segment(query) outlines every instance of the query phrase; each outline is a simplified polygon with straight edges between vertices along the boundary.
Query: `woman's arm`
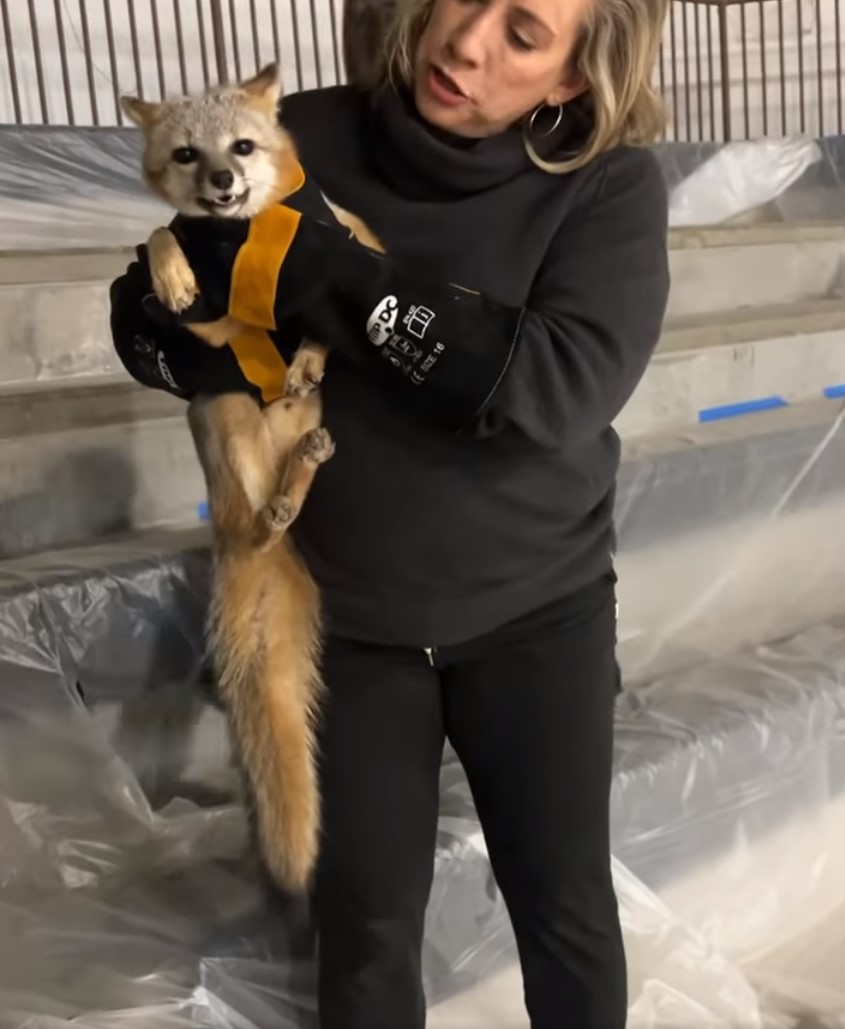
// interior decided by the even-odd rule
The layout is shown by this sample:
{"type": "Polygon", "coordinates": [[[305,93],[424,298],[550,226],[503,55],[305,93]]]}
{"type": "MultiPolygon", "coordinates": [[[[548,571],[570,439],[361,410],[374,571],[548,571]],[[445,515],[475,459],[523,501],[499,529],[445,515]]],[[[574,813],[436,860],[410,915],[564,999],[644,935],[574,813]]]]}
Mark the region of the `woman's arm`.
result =
{"type": "Polygon", "coordinates": [[[479,434],[494,434],[510,424],[541,446],[569,445],[611,424],[634,392],[658,343],[669,290],[667,239],[668,205],[664,181],[656,159],[649,151],[626,151],[609,157],[594,203],[572,224],[565,226],[556,238],[534,284],[525,313],[519,350],[502,384],[475,427],[479,434]]]}
{"type": "MultiPolygon", "coordinates": [[[[611,423],[636,387],[657,342],[668,293],[666,239],[667,199],[659,167],[650,152],[629,150],[610,155],[591,206],[559,232],[542,266],[524,310],[459,287],[420,279],[408,262],[398,262],[361,247],[343,231],[281,205],[264,216],[272,222],[250,236],[221,280],[231,281],[227,310],[240,321],[270,330],[295,314],[307,336],[377,374],[401,405],[444,429],[488,436],[513,430],[540,446],[566,445],[611,423]]],[[[199,282],[205,297],[214,296],[214,283],[199,282]]]]}
{"type": "Polygon", "coordinates": [[[514,429],[541,446],[568,444],[611,423],[637,386],[658,340],[669,288],[666,241],[667,193],[655,157],[647,151],[624,150],[608,157],[592,205],[562,227],[543,263],[524,310],[460,287],[423,280],[410,264],[372,253],[333,228],[280,207],[278,230],[242,247],[235,272],[229,310],[236,318],[267,328],[296,311],[308,336],[379,375],[400,403],[441,427],[487,436],[514,429]],[[266,268],[279,269],[269,279],[266,268]]]}

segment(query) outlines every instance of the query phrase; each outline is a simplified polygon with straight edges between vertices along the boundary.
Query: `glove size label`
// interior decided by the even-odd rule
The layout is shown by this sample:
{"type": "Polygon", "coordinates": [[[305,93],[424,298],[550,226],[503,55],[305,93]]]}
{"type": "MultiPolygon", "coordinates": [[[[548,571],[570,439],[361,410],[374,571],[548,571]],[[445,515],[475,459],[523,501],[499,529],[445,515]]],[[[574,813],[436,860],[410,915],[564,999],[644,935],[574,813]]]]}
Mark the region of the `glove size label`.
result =
{"type": "Polygon", "coordinates": [[[446,347],[440,342],[430,343],[425,337],[437,314],[432,310],[420,304],[412,304],[399,323],[407,335],[396,330],[399,319],[399,302],[396,296],[390,295],[383,298],[373,310],[367,321],[367,335],[370,342],[379,349],[382,356],[402,374],[416,385],[422,385],[446,347]]]}

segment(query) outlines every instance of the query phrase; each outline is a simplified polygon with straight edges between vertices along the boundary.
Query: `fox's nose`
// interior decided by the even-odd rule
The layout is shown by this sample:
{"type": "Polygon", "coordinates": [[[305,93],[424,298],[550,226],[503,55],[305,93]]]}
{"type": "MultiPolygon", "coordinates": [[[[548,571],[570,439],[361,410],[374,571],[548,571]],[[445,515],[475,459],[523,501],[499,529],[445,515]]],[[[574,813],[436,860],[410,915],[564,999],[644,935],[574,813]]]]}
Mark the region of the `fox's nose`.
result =
{"type": "Polygon", "coordinates": [[[210,183],[216,188],[222,190],[227,190],[231,188],[234,182],[234,176],[231,170],[220,170],[213,172],[210,176],[210,183]]]}

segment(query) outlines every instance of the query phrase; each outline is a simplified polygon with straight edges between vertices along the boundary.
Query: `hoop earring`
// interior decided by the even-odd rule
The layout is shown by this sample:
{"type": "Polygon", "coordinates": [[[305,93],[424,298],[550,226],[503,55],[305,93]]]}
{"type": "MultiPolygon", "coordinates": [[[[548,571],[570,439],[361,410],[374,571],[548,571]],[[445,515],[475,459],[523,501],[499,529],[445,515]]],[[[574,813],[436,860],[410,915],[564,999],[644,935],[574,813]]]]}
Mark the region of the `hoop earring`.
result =
{"type": "MultiPolygon", "coordinates": [[[[563,103],[557,106],[556,116],[554,122],[548,130],[540,134],[538,138],[545,138],[553,134],[560,126],[563,120],[563,103]]],[[[529,135],[533,134],[536,121],[541,112],[551,109],[550,105],[544,104],[540,104],[533,112],[529,120],[528,127],[528,131],[529,135]]]]}

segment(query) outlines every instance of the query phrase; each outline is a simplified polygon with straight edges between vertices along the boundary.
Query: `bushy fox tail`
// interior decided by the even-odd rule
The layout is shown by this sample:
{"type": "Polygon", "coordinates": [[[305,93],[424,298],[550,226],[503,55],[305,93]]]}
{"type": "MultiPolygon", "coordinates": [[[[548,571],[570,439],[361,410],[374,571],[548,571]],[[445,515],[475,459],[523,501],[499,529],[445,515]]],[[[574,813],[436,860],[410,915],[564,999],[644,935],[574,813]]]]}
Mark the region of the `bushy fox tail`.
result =
{"type": "MultiPolygon", "coordinates": [[[[211,625],[211,644],[215,657],[221,698],[228,709],[231,730],[249,782],[260,848],[270,874],[284,890],[303,893],[310,885],[319,849],[320,806],[315,753],[315,723],[320,691],[317,655],[316,626],[305,628],[301,619],[285,619],[284,602],[267,604],[273,619],[256,618],[255,607],[238,603],[238,590],[222,592],[214,607],[211,625]]],[[[290,583],[279,569],[273,577],[265,577],[265,588],[284,590],[290,583]]]]}

